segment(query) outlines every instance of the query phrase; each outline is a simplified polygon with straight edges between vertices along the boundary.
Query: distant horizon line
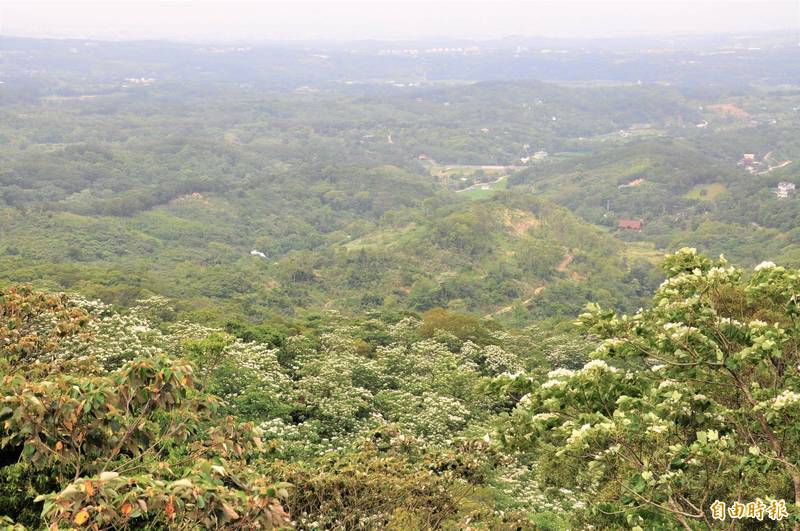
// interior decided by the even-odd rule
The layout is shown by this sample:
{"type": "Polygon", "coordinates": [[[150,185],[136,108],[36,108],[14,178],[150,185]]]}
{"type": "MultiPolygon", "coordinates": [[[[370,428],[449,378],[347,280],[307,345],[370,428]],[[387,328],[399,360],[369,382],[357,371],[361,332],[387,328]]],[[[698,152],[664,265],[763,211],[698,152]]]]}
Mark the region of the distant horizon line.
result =
{"type": "Polygon", "coordinates": [[[195,38],[175,36],[125,36],[117,37],[96,35],[92,36],[59,35],[47,33],[39,34],[0,29],[0,39],[11,38],[39,40],[113,42],[113,43],[160,42],[176,44],[254,44],[287,43],[300,44],[304,43],[327,44],[372,43],[409,43],[439,41],[444,42],[450,41],[483,42],[488,43],[509,40],[524,40],[566,42],[578,42],[654,40],[666,40],[716,38],[757,38],[772,37],[789,39],[794,37],[800,47],[800,31],[796,28],[787,28],[765,31],[721,31],[705,33],[693,32],[663,33],[652,33],[594,36],[552,36],[529,34],[508,34],[501,36],[448,36],[438,35],[407,37],[360,37],[348,38],[326,37],[300,37],[294,38],[280,37],[201,37],[195,38]]]}

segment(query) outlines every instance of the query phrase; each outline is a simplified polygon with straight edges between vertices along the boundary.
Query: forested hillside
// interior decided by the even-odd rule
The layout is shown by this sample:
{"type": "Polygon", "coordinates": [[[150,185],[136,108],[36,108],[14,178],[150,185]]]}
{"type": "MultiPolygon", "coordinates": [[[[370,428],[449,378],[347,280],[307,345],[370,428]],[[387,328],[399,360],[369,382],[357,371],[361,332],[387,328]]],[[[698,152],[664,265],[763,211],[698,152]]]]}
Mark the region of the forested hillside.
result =
{"type": "Polygon", "coordinates": [[[800,298],[800,172],[800,65],[791,39],[752,37],[569,43],[553,50],[534,39],[449,43],[319,43],[242,46],[2,38],[0,74],[0,529],[277,529],[334,530],[721,529],[744,516],[714,519],[714,502],[763,514],[742,528],[792,529],[800,525],[798,302],[800,298]]]}
{"type": "Polygon", "coordinates": [[[6,163],[0,174],[3,224],[0,230],[0,277],[49,289],[68,289],[124,306],[155,293],[173,298],[179,310],[207,323],[223,324],[227,317],[258,319],[332,307],[353,313],[378,306],[398,310],[423,311],[438,306],[525,323],[553,316],[574,315],[585,301],[600,300],[625,310],[640,306],[642,293],[659,282],[652,264],[666,250],[689,244],[751,264],[766,257],[797,264],[796,199],[778,200],[772,192],[780,181],[796,181],[796,112],[800,98],[790,91],[684,89],[651,85],[619,87],[565,87],[536,82],[488,82],[455,86],[399,87],[259,93],[251,87],[176,85],[155,82],[84,95],[51,95],[29,103],[10,100],[3,108],[0,151],[6,163]],[[619,219],[643,219],[644,231],[614,234],[619,219]],[[754,151],[760,165],[755,173],[737,164],[745,151],[754,151]],[[746,114],[718,110],[722,102],[746,114]],[[547,203],[561,204],[572,213],[560,213],[547,203]],[[605,237],[592,224],[629,243],[605,237]]]}
{"type": "MultiPolygon", "coordinates": [[[[166,295],[198,312],[197,318],[214,321],[231,312],[256,317],[328,305],[351,311],[378,306],[422,311],[440,305],[489,315],[519,305],[523,322],[554,315],[574,314],[584,302],[596,298],[633,308],[644,287],[653,286],[643,261],[627,257],[622,247],[570,214],[517,194],[479,202],[443,181],[429,161],[489,165],[519,163],[516,158],[538,149],[561,149],[581,123],[583,135],[607,133],[639,119],[677,119],[667,111],[649,112],[662,89],[643,91],[640,112],[627,106],[628,97],[611,90],[565,89],[534,83],[492,84],[418,92],[424,96],[277,96],[267,99],[239,93],[198,97],[178,104],[158,88],[130,91],[97,100],[41,101],[37,106],[9,106],[2,150],[9,163],[3,172],[3,272],[8,281],[40,282],[43,287],[71,289],[121,305],[151,294],[166,295]],[[507,112],[485,113],[490,104],[507,112]],[[17,114],[26,109],[32,113],[22,121],[17,114]],[[606,103],[592,109],[591,99],[606,103]],[[517,107],[532,107],[520,115],[517,107]]],[[[482,171],[464,178],[480,183],[482,171]]]]}
{"type": "Polygon", "coordinates": [[[291,524],[304,529],[353,528],[569,529],[574,526],[698,528],[714,522],[704,508],[712,500],[758,499],[773,521],[798,504],[797,424],[790,421],[798,407],[797,299],[800,271],[765,263],[747,272],[684,249],[664,261],[667,280],[656,292],[651,308],[623,318],[594,304],[580,318],[580,328],[591,334],[587,341],[572,335],[553,336],[534,326],[514,331],[462,314],[433,309],[420,317],[375,315],[356,321],[333,312],[284,330],[238,330],[238,335],[177,320],[164,299],[150,299],[121,314],[100,303],[12,288],[0,292],[2,355],[0,510],[7,522],[34,528],[93,525],[101,528],[178,526],[272,528],[291,524]]]}

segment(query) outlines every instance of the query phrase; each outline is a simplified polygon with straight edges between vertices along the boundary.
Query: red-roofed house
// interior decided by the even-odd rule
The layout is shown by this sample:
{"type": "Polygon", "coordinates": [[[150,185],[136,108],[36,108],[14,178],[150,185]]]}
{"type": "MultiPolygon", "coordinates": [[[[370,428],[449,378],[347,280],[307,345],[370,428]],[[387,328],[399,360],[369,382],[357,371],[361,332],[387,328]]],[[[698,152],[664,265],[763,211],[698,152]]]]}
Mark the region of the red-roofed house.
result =
{"type": "Polygon", "coordinates": [[[642,230],[644,224],[643,220],[636,220],[620,219],[618,223],[618,229],[635,230],[642,230]]]}

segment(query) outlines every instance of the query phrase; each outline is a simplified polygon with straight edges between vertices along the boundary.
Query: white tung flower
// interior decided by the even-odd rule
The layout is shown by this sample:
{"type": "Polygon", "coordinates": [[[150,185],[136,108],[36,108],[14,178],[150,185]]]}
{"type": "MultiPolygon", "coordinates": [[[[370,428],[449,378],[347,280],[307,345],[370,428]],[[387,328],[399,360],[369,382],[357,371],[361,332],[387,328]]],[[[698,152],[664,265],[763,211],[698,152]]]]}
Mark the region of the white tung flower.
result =
{"type": "Polygon", "coordinates": [[[783,392],[774,399],[773,405],[773,409],[778,410],[782,409],[800,402],[800,393],[788,390],[784,390],[783,392]]]}
{"type": "Polygon", "coordinates": [[[763,269],[768,269],[775,268],[776,264],[770,261],[763,261],[755,267],[755,271],[759,271],[763,269]]]}
{"type": "Polygon", "coordinates": [[[587,423],[581,426],[580,428],[573,430],[567,441],[568,444],[571,444],[581,439],[585,433],[591,429],[591,424],[587,423]]]}
{"type": "Polygon", "coordinates": [[[563,368],[559,368],[548,372],[547,377],[551,379],[562,377],[568,378],[574,376],[574,371],[567,369],[563,368]]]}
{"type": "Polygon", "coordinates": [[[604,370],[607,370],[611,372],[618,372],[618,369],[610,366],[603,360],[595,359],[585,364],[582,371],[588,371],[596,368],[604,370]]]}

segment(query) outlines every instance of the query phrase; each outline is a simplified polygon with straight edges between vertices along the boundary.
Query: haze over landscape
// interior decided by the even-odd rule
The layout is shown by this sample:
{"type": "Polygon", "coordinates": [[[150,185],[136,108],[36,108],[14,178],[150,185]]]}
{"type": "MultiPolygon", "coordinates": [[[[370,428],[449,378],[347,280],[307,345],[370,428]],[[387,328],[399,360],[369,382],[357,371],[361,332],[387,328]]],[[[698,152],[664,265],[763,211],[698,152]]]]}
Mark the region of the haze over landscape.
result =
{"type": "Polygon", "coordinates": [[[798,2],[135,2],[30,2],[0,3],[0,530],[49,529],[553,530],[588,529],[800,529],[800,23],[798,2]]]}
{"type": "Polygon", "coordinates": [[[0,6],[0,27],[3,33],[23,36],[77,38],[217,40],[343,40],[439,38],[493,39],[511,36],[537,36],[561,38],[656,36],[742,32],[797,32],[800,9],[795,1],[770,1],[758,2],[737,0],[685,1],[650,0],[626,1],[578,0],[533,2],[392,1],[380,0],[369,2],[309,1],[287,2],[217,2],[213,1],[177,2],[148,1],[130,2],[11,0],[0,6]]]}

